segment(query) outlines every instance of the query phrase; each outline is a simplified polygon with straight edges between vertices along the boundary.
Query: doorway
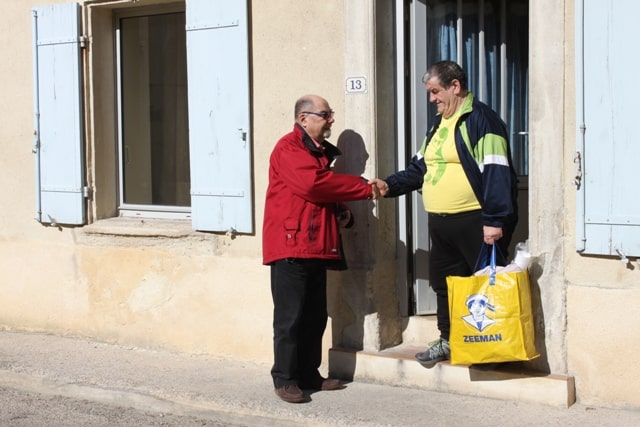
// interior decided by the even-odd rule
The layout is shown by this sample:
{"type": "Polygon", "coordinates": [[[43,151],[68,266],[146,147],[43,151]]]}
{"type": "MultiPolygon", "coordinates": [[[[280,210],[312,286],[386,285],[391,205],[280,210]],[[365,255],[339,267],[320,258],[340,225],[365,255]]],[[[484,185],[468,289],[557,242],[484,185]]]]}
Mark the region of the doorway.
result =
{"type": "MultiPolygon", "coordinates": [[[[436,112],[435,106],[428,104],[428,95],[421,81],[428,65],[441,60],[457,61],[467,72],[468,86],[478,99],[496,110],[507,124],[513,161],[519,177],[518,205],[520,219],[512,240],[511,248],[518,242],[527,240],[528,233],[528,0],[396,0],[396,39],[398,56],[396,73],[398,90],[397,129],[399,145],[397,149],[398,170],[404,169],[412,155],[417,152],[436,112]]],[[[436,314],[435,294],[428,285],[429,255],[428,223],[420,195],[415,192],[399,203],[399,237],[401,245],[407,248],[407,278],[409,300],[406,307],[406,315],[421,315],[436,314]]]]}

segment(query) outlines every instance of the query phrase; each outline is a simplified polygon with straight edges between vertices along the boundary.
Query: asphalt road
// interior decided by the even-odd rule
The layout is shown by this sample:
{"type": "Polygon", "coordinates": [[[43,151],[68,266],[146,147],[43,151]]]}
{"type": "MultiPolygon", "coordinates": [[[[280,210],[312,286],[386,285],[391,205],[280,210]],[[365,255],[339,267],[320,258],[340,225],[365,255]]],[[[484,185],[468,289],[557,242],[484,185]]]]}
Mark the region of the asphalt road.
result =
{"type": "Polygon", "coordinates": [[[0,391],[0,427],[82,427],[93,426],[126,427],[138,426],[161,427],[241,427],[247,424],[234,424],[225,416],[216,420],[215,413],[209,412],[206,419],[196,417],[137,410],[133,408],[106,404],[93,401],[54,395],[49,395],[2,387],[0,391]]]}
{"type": "Polygon", "coordinates": [[[355,381],[349,382],[344,390],[310,393],[308,403],[295,405],[283,402],[274,394],[268,366],[241,361],[157,350],[142,349],[56,336],[0,331],[0,427],[72,427],[168,426],[287,427],[410,427],[434,426],[459,427],[532,427],[545,426],[568,427],[617,427],[640,426],[640,410],[636,408],[607,408],[577,403],[569,407],[556,407],[520,401],[516,395],[511,399],[501,400],[355,381]]]}

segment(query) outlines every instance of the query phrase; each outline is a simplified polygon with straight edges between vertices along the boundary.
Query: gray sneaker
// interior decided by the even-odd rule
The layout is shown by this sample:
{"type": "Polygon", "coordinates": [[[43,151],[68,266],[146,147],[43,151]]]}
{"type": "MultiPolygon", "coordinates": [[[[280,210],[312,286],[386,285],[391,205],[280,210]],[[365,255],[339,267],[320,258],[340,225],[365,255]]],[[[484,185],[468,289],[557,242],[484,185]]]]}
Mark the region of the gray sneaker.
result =
{"type": "Polygon", "coordinates": [[[424,352],[418,353],[414,356],[420,364],[431,365],[444,360],[449,360],[450,356],[450,350],[449,341],[444,339],[439,339],[430,343],[428,348],[424,352]]]}

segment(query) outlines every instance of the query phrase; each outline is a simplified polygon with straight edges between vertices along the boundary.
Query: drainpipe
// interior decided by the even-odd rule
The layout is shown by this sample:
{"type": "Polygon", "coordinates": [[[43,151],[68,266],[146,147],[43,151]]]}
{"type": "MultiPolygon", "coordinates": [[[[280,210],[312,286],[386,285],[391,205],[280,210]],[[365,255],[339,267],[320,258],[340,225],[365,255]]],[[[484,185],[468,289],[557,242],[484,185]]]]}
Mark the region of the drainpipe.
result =
{"type": "Polygon", "coordinates": [[[576,136],[576,152],[574,157],[574,161],[576,173],[573,183],[576,187],[576,250],[580,253],[584,252],[586,248],[585,202],[585,193],[583,179],[583,170],[586,126],[584,122],[585,121],[584,80],[584,0],[576,0],[575,7],[576,30],[575,31],[575,57],[576,77],[575,81],[576,89],[576,119],[577,123],[576,136]]]}
{"type": "Polygon", "coordinates": [[[36,205],[36,210],[35,219],[41,223],[42,217],[41,198],[40,145],[40,117],[39,102],[38,57],[38,43],[37,20],[38,18],[36,10],[32,10],[32,35],[34,43],[33,50],[34,66],[33,75],[34,117],[34,132],[32,146],[32,152],[36,157],[35,161],[36,177],[35,181],[36,205]]]}

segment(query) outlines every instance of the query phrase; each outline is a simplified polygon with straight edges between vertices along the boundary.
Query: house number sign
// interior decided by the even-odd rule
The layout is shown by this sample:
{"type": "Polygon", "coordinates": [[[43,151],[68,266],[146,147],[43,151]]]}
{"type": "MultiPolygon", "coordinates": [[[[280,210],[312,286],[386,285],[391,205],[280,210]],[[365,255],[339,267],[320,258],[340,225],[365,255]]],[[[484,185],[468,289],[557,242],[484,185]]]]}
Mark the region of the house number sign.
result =
{"type": "Polygon", "coordinates": [[[367,90],[367,82],[366,77],[348,77],[346,80],[346,93],[365,93],[367,90]]]}

